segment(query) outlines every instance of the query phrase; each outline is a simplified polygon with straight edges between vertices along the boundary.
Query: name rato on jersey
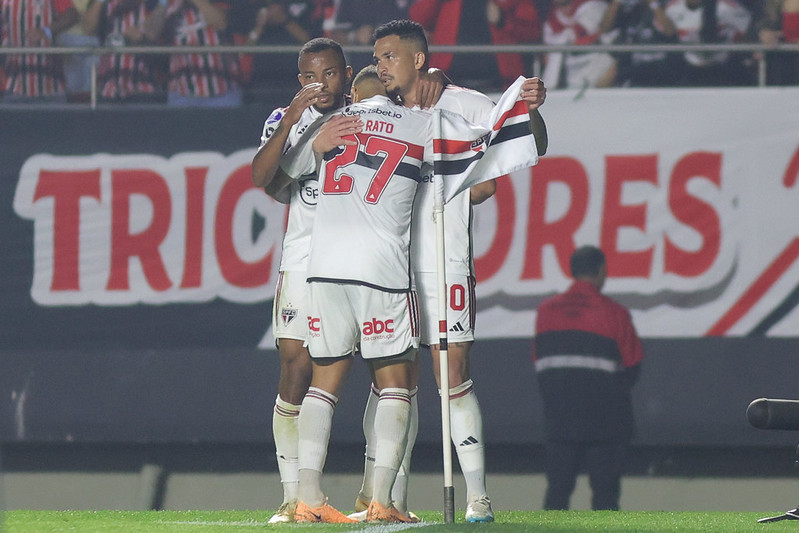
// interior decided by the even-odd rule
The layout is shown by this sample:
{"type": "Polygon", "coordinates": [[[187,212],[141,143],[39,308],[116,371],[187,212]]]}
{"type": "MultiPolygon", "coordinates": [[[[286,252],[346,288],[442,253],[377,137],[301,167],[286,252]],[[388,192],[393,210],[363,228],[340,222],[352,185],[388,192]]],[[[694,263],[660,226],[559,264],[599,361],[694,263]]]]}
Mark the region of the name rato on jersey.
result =
{"type": "MultiPolygon", "coordinates": [[[[307,280],[360,284],[390,291],[407,291],[411,286],[410,261],[410,224],[414,198],[423,162],[433,163],[436,176],[442,176],[443,198],[448,201],[475,184],[537,163],[535,140],[530,131],[527,104],[518,97],[524,78],[519,78],[503,95],[487,120],[476,126],[459,115],[437,110],[432,113],[401,107],[380,96],[346,107],[343,114],[360,115],[364,125],[364,132],[352,137],[358,144],[341,148],[325,155],[319,170],[320,193],[313,230],[307,280]]],[[[281,167],[290,176],[305,174],[315,163],[309,135],[305,135],[300,144],[286,154],[281,167]]]]}
{"type": "MultiPolygon", "coordinates": [[[[437,272],[436,237],[435,222],[433,218],[434,198],[434,182],[432,166],[426,164],[422,169],[423,177],[418,190],[415,202],[411,233],[413,272],[437,272]]],[[[445,247],[447,272],[462,275],[469,275],[473,273],[473,261],[470,225],[471,221],[471,206],[469,190],[459,194],[445,205],[444,214],[445,247]]],[[[494,104],[490,98],[479,92],[449,85],[443,92],[435,108],[455,113],[476,124],[486,119],[494,108],[494,104]]]]}
{"type": "MultiPolygon", "coordinates": [[[[318,196],[318,180],[315,168],[307,174],[295,177],[295,181],[290,184],[290,196],[287,226],[283,241],[280,271],[306,271],[313,222],[318,196]]],[[[282,152],[285,153],[293,146],[297,145],[309,126],[322,116],[315,108],[311,107],[304,111],[298,123],[291,128],[282,152]]],[[[285,112],[285,108],[278,108],[272,112],[265,123],[261,139],[261,147],[265,144],[275,131],[282,120],[285,112]]]]}
{"type": "MultiPolygon", "coordinates": [[[[410,110],[392,103],[389,99],[380,96],[343,108],[344,115],[361,115],[365,129],[354,138],[359,143],[326,154],[319,169],[320,193],[313,230],[313,237],[307,273],[309,281],[326,281],[361,284],[388,291],[408,291],[411,287],[409,256],[409,230],[415,192],[421,175],[420,168],[425,158],[432,161],[432,130],[429,112],[410,110]]],[[[282,165],[289,175],[297,171],[305,171],[315,164],[309,141],[305,149],[294,162],[282,165]]]]}

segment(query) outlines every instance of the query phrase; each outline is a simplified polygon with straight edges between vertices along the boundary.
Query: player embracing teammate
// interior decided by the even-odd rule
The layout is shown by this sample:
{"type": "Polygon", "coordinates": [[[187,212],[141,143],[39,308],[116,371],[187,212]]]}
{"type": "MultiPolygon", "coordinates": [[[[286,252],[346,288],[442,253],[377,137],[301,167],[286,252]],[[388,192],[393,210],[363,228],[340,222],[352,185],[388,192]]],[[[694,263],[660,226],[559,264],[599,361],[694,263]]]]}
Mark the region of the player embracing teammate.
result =
{"type": "MultiPolygon", "coordinates": [[[[427,50],[424,38],[402,36],[392,31],[376,43],[377,72],[386,88],[405,105],[401,107],[382,95],[345,108],[343,113],[319,128],[326,117],[308,117],[303,126],[297,126],[312,104],[329,104],[337,99],[328,91],[310,87],[309,81],[283,116],[294,122],[286,134],[277,126],[272,135],[274,147],[264,144],[253,163],[254,182],[275,193],[279,183],[319,173],[319,190],[306,273],[308,296],[306,311],[291,309],[295,302],[284,301],[281,286],[276,297],[275,328],[305,318],[305,343],[311,356],[311,382],[301,406],[285,399],[280,386],[274,416],[284,413],[292,418],[298,435],[296,483],[281,470],[285,504],[275,516],[291,520],[289,508],[295,506],[294,518],[299,521],[344,522],[353,521],[328,505],[321,488],[321,479],[338,391],[357,351],[370,363],[378,392],[373,411],[374,464],[362,491],[368,521],[413,521],[405,509],[397,510],[391,492],[404,457],[409,457],[408,431],[412,418],[411,400],[417,379],[416,353],[419,345],[419,309],[411,259],[411,219],[425,164],[433,164],[434,129],[430,113],[412,109],[421,70],[427,71],[427,50]],[[299,140],[290,143],[292,131],[299,140]],[[274,163],[282,159],[282,171],[274,163]]],[[[468,346],[471,342],[472,319],[454,318],[468,334],[455,371],[451,396],[467,399],[465,416],[477,420],[477,425],[466,426],[466,440],[475,443],[473,457],[459,456],[469,486],[467,519],[490,522],[493,518],[484,482],[484,458],[479,408],[468,375],[468,346]]],[[[534,136],[527,133],[528,150],[482,167],[488,174],[477,177],[465,173],[447,179],[450,190],[465,190],[466,208],[470,209],[469,186],[534,163],[546,147],[546,132],[537,110],[546,93],[537,78],[514,84],[512,98],[503,97],[504,113],[493,117],[497,131],[503,127],[518,96],[525,102],[534,136]]],[[[440,148],[451,134],[468,142],[487,138],[488,128],[477,134],[463,117],[442,118],[443,136],[435,140],[440,148]]],[[[459,89],[447,89],[441,102],[452,101],[448,108],[464,115],[481,97],[459,89]]],[[[470,300],[472,291],[471,254],[467,244],[468,270],[456,281],[470,300]]],[[[435,324],[435,297],[426,296],[422,317],[435,324]]],[[[493,194],[493,186],[476,185],[477,201],[493,194]]],[[[297,392],[303,388],[306,366],[294,376],[297,392]]],[[[487,119],[494,106],[488,101],[482,116],[469,118],[487,119]]],[[[281,385],[287,367],[281,345],[281,385]]],[[[489,161],[494,150],[485,145],[483,161],[489,161]]],[[[460,240],[470,241],[467,222],[460,240]]],[[[453,429],[463,426],[453,412],[453,429]]],[[[285,285],[287,272],[281,263],[281,280],[285,285]]],[[[300,57],[300,80],[303,84],[303,55],[300,57]]],[[[276,430],[275,436],[278,458],[282,456],[276,430]]],[[[338,67],[349,74],[341,56],[338,67]]],[[[326,69],[318,70],[324,87],[326,69]]]]}

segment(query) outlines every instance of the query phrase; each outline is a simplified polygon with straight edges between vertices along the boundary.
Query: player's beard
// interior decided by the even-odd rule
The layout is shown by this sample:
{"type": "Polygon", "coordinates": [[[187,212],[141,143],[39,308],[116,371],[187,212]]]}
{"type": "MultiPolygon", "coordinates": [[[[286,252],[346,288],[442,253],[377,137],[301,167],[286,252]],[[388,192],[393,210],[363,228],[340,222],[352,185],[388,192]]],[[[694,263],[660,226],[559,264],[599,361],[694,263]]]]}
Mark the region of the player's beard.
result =
{"type": "Polygon", "coordinates": [[[400,91],[398,87],[393,87],[395,88],[389,89],[387,87],[387,96],[394,102],[400,104],[402,103],[402,97],[400,91]]]}

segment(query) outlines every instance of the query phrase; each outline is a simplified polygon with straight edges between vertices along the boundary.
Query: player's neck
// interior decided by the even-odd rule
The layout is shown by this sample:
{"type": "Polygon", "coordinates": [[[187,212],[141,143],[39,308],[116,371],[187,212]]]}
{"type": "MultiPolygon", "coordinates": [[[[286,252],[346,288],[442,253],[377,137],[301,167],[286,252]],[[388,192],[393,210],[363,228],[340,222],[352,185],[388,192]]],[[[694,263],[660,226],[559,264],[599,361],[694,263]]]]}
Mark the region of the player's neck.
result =
{"type": "Polygon", "coordinates": [[[406,107],[411,108],[418,106],[418,102],[416,98],[418,81],[417,79],[408,90],[404,91],[401,97],[402,104],[406,107]]]}

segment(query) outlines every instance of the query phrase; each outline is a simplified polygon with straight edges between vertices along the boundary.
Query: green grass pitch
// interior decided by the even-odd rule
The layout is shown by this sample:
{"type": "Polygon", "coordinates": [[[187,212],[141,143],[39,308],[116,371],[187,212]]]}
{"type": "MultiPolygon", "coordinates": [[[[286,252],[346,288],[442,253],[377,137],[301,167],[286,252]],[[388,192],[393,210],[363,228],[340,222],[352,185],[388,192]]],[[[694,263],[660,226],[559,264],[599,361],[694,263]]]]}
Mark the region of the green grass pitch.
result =
{"type": "Polygon", "coordinates": [[[463,521],[463,512],[457,513],[455,524],[443,524],[443,512],[418,512],[423,522],[411,525],[399,524],[384,525],[366,524],[352,525],[296,524],[268,525],[269,511],[43,511],[16,510],[5,512],[2,533],[39,533],[62,532],[95,533],[179,533],[189,532],[208,533],[236,532],[245,533],[273,531],[326,533],[348,531],[363,531],[377,533],[390,533],[404,531],[416,531],[420,533],[449,532],[595,532],[712,532],[727,533],[796,531],[799,525],[796,521],[784,521],[772,523],[758,523],[757,519],[770,514],[747,512],[659,512],[523,511],[498,511],[494,524],[468,524],[463,521]]]}

